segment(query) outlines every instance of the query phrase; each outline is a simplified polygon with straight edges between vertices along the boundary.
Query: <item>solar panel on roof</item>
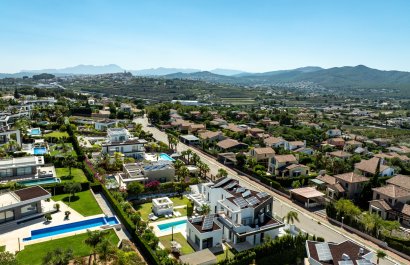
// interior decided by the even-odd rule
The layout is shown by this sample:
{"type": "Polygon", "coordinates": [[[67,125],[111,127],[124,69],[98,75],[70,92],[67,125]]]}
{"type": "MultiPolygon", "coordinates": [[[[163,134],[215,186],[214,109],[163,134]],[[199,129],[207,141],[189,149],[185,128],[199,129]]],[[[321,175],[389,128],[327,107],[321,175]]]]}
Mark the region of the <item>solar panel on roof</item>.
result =
{"type": "Polygon", "coordinates": [[[211,215],[205,216],[203,222],[202,226],[202,230],[208,230],[212,228],[213,226],[214,215],[212,213],[211,215]]]}
{"type": "Polygon", "coordinates": [[[254,196],[253,196],[251,197],[250,197],[247,199],[246,200],[249,205],[252,206],[257,204],[261,202],[254,196]]]}
{"type": "Polygon", "coordinates": [[[269,195],[265,192],[259,192],[258,194],[257,192],[257,197],[262,198],[266,197],[267,196],[269,195]]]}
{"type": "Polygon", "coordinates": [[[225,187],[225,189],[230,189],[236,186],[238,183],[234,181],[235,182],[232,182],[225,187]]]}
{"type": "Polygon", "coordinates": [[[330,249],[327,243],[320,243],[315,245],[318,254],[319,260],[320,261],[328,261],[333,259],[332,255],[330,251],[330,249]]]}
{"type": "Polygon", "coordinates": [[[373,265],[373,264],[370,260],[364,259],[359,259],[361,260],[356,260],[356,263],[359,265],[373,265]]]}
{"type": "Polygon", "coordinates": [[[241,208],[243,208],[247,206],[249,204],[241,197],[237,198],[236,198],[233,200],[235,204],[236,204],[241,208]]]}
{"type": "Polygon", "coordinates": [[[341,260],[343,261],[338,261],[338,264],[341,265],[354,265],[353,261],[351,260],[341,260]]]}
{"type": "Polygon", "coordinates": [[[246,197],[252,194],[251,193],[249,190],[246,190],[246,191],[242,193],[242,197],[246,197]]]}
{"type": "Polygon", "coordinates": [[[241,193],[245,191],[246,189],[242,187],[238,187],[240,188],[237,188],[236,192],[239,193],[241,193]]]}

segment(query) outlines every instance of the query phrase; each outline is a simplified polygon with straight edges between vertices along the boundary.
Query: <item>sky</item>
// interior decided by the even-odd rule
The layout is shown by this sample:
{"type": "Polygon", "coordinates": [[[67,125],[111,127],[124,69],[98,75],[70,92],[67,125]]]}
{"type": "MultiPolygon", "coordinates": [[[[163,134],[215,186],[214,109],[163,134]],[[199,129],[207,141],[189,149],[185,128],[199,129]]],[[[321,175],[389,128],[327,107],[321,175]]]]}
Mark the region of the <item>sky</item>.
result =
{"type": "Polygon", "coordinates": [[[7,73],[17,72],[23,69],[61,68],[81,64],[103,65],[116,64],[128,70],[162,67],[193,68],[207,70],[216,68],[235,69],[252,72],[260,72],[309,66],[333,67],[363,64],[376,69],[410,71],[410,0],[385,1],[372,0],[208,0],[28,0],[0,0],[0,72],[7,73]]]}

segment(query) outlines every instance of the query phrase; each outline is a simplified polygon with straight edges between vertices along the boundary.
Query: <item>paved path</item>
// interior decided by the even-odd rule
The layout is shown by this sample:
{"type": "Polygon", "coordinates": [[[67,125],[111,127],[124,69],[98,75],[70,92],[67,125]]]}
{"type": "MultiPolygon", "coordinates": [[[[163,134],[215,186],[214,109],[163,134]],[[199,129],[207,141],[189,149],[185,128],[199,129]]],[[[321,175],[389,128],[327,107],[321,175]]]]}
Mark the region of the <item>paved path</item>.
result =
{"type": "MultiPolygon", "coordinates": [[[[109,216],[113,216],[117,214],[115,212],[114,210],[106,199],[104,195],[100,193],[93,193],[96,200],[105,215],[109,216]]],[[[121,224],[121,230],[118,230],[114,229],[114,230],[119,238],[121,240],[125,239],[131,241],[132,243],[132,237],[124,226],[125,225],[121,224]]],[[[138,253],[141,258],[141,259],[145,261],[142,255],[138,251],[138,253]]]]}
{"type": "MultiPolygon", "coordinates": [[[[299,223],[295,223],[300,229],[308,233],[323,237],[327,242],[341,242],[350,239],[375,251],[380,249],[377,245],[354,234],[352,234],[340,228],[330,224],[327,220],[295,204],[289,199],[271,191],[255,182],[250,180],[245,176],[238,174],[233,170],[220,163],[210,156],[191,148],[196,153],[200,156],[201,160],[208,164],[210,167],[210,172],[213,176],[217,174],[219,168],[223,168],[228,172],[230,176],[238,180],[242,186],[268,192],[275,199],[271,210],[281,217],[285,216],[290,210],[295,211],[299,213],[299,223]]],[[[144,130],[152,133],[154,138],[165,143],[168,143],[166,133],[154,127],[148,127],[148,122],[147,118],[138,118],[133,121],[142,124],[144,130]]],[[[399,264],[409,264],[409,261],[405,260],[399,256],[389,251],[384,250],[389,256],[385,259],[380,261],[380,264],[384,265],[399,264]]],[[[177,151],[181,152],[190,148],[190,147],[180,142],[177,144],[177,151]]],[[[376,262],[375,258],[372,262],[376,262]]]]}

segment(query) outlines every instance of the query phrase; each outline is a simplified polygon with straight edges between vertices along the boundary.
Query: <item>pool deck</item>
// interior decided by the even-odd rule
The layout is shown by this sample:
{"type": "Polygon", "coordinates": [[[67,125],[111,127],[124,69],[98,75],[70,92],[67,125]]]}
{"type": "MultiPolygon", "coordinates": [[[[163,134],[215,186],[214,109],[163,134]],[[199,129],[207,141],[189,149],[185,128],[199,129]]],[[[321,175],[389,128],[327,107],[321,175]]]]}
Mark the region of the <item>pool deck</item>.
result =
{"type": "MultiPolygon", "coordinates": [[[[183,216],[183,217],[170,218],[168,219],[156,222],[148,223],[150,224],[148,225],[153,227],[153,230],[156,236],[159,237],[171,234],[172,232],[172,230],[166,231],[161,231],[158,227],[158,225],[164,224],[172,222],[175,222],[183,220],[187,220],[187,216],[183,216]]],[[[175,228],[174,231],[174,233],[180,233],[185,236],[186,232],[186,229],[184,228],[175,228]]]]}
{"type": "MultiPolygon", "coordinates": [[[[30,237],[32,230],[40,229],[75,222],[94,218],[104,216],[103,214],[88,217],[84,217],[80,214],[65,204],[60,202],[60,211],[52,214],[52,221],[46,224],[44,218],[37,218],[33,220],[21,224],[17,224],[13,222],[2,224],[0,227],[0,245],[6,245],[6,250],[13,253],[19,250],[19,238],[20,240],[20,249],[24,249],[24,246],[27,245],[46,241],[53,239],[64,237],[86,231],[79,231],[61,234],[56,236],[32,240],[23,243],[23,238],[30,237]],[[71,212],[69,220],[65,220],[65,213],[68,209],[71,212]]],[[[48,202],[43,201],[42,204],[43,212],[52,211],[55,203],[52,199],[48,202]]]]}

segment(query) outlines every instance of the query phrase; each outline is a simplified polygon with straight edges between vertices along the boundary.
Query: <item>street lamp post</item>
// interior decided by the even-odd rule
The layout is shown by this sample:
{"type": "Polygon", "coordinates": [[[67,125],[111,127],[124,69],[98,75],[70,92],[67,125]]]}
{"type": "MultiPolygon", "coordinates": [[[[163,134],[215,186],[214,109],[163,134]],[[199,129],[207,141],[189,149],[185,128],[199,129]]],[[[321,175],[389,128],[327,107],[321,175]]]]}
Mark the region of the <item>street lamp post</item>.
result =
{"type": "Polygon", "coordinates": [[[344,216],[342,216],[342,223],[341,227],[343,228],[344,220],[344,216]]]}

